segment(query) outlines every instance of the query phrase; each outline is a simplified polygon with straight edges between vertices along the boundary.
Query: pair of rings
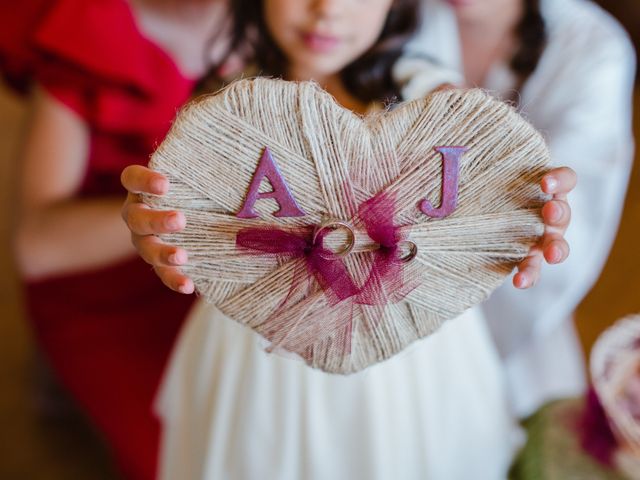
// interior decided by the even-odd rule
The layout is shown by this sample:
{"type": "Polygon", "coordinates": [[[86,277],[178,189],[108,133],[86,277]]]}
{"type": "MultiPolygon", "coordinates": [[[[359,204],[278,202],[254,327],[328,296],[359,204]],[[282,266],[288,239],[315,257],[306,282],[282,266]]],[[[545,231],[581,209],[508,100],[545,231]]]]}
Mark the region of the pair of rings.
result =
{"type": "MultiPolygon", "coordinates": [[[[315,244],[320,234],[326,230],[331,230],[333,231],[341,229],[346,230],[348,239],[346,245],[340,250],[336,252],[331,252],[338,257],[343,257],[351,253],[355,245],[355,239],[356,235],[352,226],[345,222],[339,221],[328,221],[320,225],[315,229],[311,243],[315,244]]],[[[415,242],[406,239],[398,242],[398,247],[403,252],[399,258],[401,262],[406,263],[411,261],[417,256],[418,248],[415,242]]]]}

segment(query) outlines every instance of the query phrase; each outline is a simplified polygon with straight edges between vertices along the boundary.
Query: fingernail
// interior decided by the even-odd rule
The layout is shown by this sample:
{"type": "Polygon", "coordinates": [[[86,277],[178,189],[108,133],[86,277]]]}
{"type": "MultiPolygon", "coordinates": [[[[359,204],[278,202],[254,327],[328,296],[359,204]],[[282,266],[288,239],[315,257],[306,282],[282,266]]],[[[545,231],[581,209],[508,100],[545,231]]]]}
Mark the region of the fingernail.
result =
{"type": "Polygon", "coordinates": [[[167,228],[174,230],[175,229],[179,229],[180,227],[180,219],[177,213],[171,213],[167,218],[165,222],[167,228]]]}
{"type": "Polygon", "coordinates": [[[547,193],[554,193],[557,187],[557,181],[555,178],[551,177],[546,177],[545,182],[547,193]]]}
{"type": "Polygon", "coordinates": [[[187,284],[181,284],[179,287],[179,292],[185,294],[190,294],[191,292],[190,286],[187,284]]]}
{"type": "Polygon", "coordinates": [[[172,264],[177,265],[181,265],[185,263],[186,261],[186,256],[184,252],[180,250],[174,253],[169,256],[169,260],[172,264]]]}
{"type": "Polygon", "coordinates": [[[164,194],[166,189],[166,183],[164,180],[160,179],[155,179],[151,181],[151,187],[152,193],[160,195],[160,194],[164,194]]]}

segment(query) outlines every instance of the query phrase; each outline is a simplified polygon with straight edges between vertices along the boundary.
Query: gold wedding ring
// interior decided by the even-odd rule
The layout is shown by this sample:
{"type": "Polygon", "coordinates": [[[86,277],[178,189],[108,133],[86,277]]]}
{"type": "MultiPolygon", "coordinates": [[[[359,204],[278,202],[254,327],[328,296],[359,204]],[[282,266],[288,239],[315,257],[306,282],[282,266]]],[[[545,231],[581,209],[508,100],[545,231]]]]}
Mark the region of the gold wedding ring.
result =
{"type": "Polygon", "coordinates": [[[418,248],[416,243],[410,240],[403,240],[398,243],[399,250],[403,245],[408,245],[408,252],[406,255],[399,257],[399,261],[403,263],[407,263],[411,261],[416,257],[418,252],[418,248]]]}
{"type": "Polygon", "coordinates": [[[352,226],[345,222],[339,221],[329,221],[322,224],[316,228],[313,235],[312,242],[315,245],[318,238],[323,230],[336,230],[343,229],[348,232],[348,238],[347,243],[343,249],[337,252],[332,252],[332,254],[338,257],[343,257],[349,254],[353,249],[355,245],[355,233],[352,226]]]}

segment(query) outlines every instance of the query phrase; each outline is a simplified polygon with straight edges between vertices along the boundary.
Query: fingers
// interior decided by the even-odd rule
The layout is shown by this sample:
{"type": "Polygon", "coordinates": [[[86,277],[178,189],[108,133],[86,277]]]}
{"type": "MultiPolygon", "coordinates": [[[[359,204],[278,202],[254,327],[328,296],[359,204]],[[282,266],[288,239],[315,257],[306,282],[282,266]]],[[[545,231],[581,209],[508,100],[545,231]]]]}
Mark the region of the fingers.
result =
{"type": "Polygon", "coordinates": [[[523,289],[529,288],[535,285],[539,279],[543,258],[542,251],[537,247],[533,247],[529,256],[522,261],[518,266],[518,272],[513,278],[513,284],[516,288],[523,289]]]}
{"type": "Polygon", "coordinates": [[[550,171],[542,178],[541,187],[544,192],[553,195],[553,199],[545,203],[542,209],[542,215],[545,225],[545,233],[539,246],[533,248],[529,256],[518,266],[519,271],[514,277],[513,283],[518,288],[528,288],[538,282],[543,259],[550,264],[556,264],[564,262],[569,254],[569,246],[563,236],[571,220],[571,209],[567,200],[567,194],[575,188],[577,181],[576,173],[568,167],[560,167],[550,171]]]}
{"type": "Polygon", "coordinates": [[[165,194],[169,188],[169,182],[165,176],[146,167],[138,165],[132,165],[125,168],[121,175],[121,184],[131,193],[146,193],[160,195],[165,194]]]}
{"type": "Polygon", "coordinates": [[[517,266],[518,272],[513,278],[513,284],[516,288],[525,289],[532,287],[537,283],[540,277],[543,261],[552,264],[562,263],[568,256],[570,251],[569,246],[561,234],[554,233],[544,234],[541,245],[537,245],[531,248],[529,255],[517,266]]]}
{"type": "Polygon", "coordinates": [[[123,217],[125,221],[134,235],[156,235],[175,232],[184,229],[186,225],[186,219],[183,213],[176,211],[163,211],[155,210],[142,203],[136,202],[128,202],[123,209],[123,217]]]}
{"type": "Polygon", "coordinates": [[[186,264],[188,260],[187,252],[183,249],[175,246],[167,245],[157,237],[152,235],[145,236],[132,236],[132,240],[140,255],[146,262],[154,266],[180,266],[186,264]]]}
{"type": "Polygon", "coordinates": [[[176,292],[186,294],[190,294],[194,292],[194,285],[191,279],[181,273],[178,267],[172,267],[156,266],[154,269],[156,273],[165,285],[176,292]]]}
{"type": "Polygon", "coordinates": [[[570,167],[560,167],[551,170],[542,178],[541,185],[543,191],[548,194],[558,195],[563,200],[567,193],[568,193],[574,189],[577,183],[577,175],[570,167]]]}
{"type": "Polygon", "coordinates": [[[188,257],[186,251],[180,248],[164,244],[158,237],[151,235],[147,236],[133,236],[133,242],[142,258],[148,263],[152,265],[156,273],[166,286],[179,293],[190,294],[194,292],[194,285],[192,280],[180,272],[179,266],[187,263],[188,257]]]}
{"type": "Polygon", "coordinates": [[[162,195],[168,191],[169,183],[166,177],[143,166],[133,165],[124,169],[121,175],[121,183],[129,192],[122,210],[122,216],[132,232],[132,242],[143,259],[148,263],[152,265],[156,273],[166,286],[179,293],[190,294],[194,292],[194,285],[192,280],[182,274],[179,267],[188,261],[186,250],[165,244],[155,235],[174,232],[184,229],[186,225],[186,218],[181,212],[173,211],[159,211],[151,209],[140,201],[138,194],[143,193],[162,195]]]}
{"type": "Polygon", "coordinates": [[[568,203],[563,200],[552,200],[544,204],[542,211],[542,216],[546,227],[552,227],[562,232],[566,231],[571,219],[571,209],[568,203]]]}
{"type": "Polygon", "coordinates": [[[542,249],[545,260],[550,264],[556,264],[564,262],[569,255],[570,251],[569,245],[561,234],[553,233],[548,233],[543,238],[542,249]]]}

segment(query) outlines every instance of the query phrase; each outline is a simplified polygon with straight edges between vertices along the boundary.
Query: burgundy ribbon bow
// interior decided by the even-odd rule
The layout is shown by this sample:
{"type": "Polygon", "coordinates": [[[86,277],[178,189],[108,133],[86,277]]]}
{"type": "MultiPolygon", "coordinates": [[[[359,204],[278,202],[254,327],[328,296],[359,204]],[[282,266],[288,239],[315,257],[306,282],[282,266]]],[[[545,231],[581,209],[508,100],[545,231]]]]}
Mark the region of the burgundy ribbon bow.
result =
{"type": "Polygon", "coordinates": [[[330,306],[335,307],[342,301],[355,296],[359,291],[348,272],[342,259],[322,245],[327,232],[321,230],[313,243],[313,229],[296,233],[275,228],[247,228],[238,232],[235,245],[256,253],[301,260],[294,273],[292,283],[287,295],[280,305],[262,324],[262,335],[273,343],[269,350],[278,347],[297,353],[307,360],[311,358],[313,345],[320,339],[332,334],[337,334],[336,341],[342,338],[342,348],[345,353],[351,352],[352,304],[346,304],[342,307],[334,309],[311,324],[307,322],[299,327],[289,321],[282,321],[279,317],[289,303],[294,303],[302,296],[299,292],[310,279],[315,278],[328,300],[330,306]],[[290,335],[293,329],[303,329],[303,334],[290,335]]]}
{"type": "Polygon", "coordinates": [[[236,246],[256,252],[278,256],[303,259],[310,276],[315,277],[323,290],[328,296],[332,306],[355,295],[358,291],[343,262],[337,255],[323,246],[323,240],[326,235],[324,231],[318,233],[315,244],[311,240],[313,232],[303,232],[298,234],[275,228],[246,228],[238,232],[236,240],[236,246]]]}
{"type": "Polygon", "coordinates": [[[415,281],[405,282],[403,271],[404,262],[401,256],[400,243],[405,239],[401,231],[402,227],[394,224],[395,210],[395,199],[393,194],[382,192],[361,204],[358,210],[358,217],[364,225],[368,235],[374,241],[379,244],[379,248],[374,254],[373,261],[368,278],[358,295],[357,302],[361,304],[382,306],[399,302],[419,284],[415,281]]]}
{"type": "Polygon", "coordinates": [[[398,245],[403,239],[401,227],[394,224],[395,202],[391,194],[381,193],[359,206],[358,218],[364,225],[370,238],[381,246],[373,253],[370,274],[361,289],[356,286],[341,258],[322,244],[327,231],[320,231],[313,242],[313,229],[306,229],[295,232],[269,227],[246,228],[239,231],[236,238],[236,245],[254,254],[267,255],[289,259],[300,259],[301,263],[294,273],[292,284],[285,299],[263,324],[263,335],[276,345],[297,353],[305,358],[309,358],[312,346],[324,336],[340,331],[344,332],[343,343],[344,354],[351,352],[351,340],[353,303],[381,307],[380,318],[385,304],[398,302],[417,286],[417,282],[405,283],[403,277],[403,263],[398,245]],[[309,333],[290,341],[286,339],[289,332],[296,325],[280,322],[278,317],[290,302],[294,303],[301,286],[314,277],[327,297],[329,305],[333,307],[351,297],[354,301],[320,318],[315,327],[305,326],[309,333]]]}

